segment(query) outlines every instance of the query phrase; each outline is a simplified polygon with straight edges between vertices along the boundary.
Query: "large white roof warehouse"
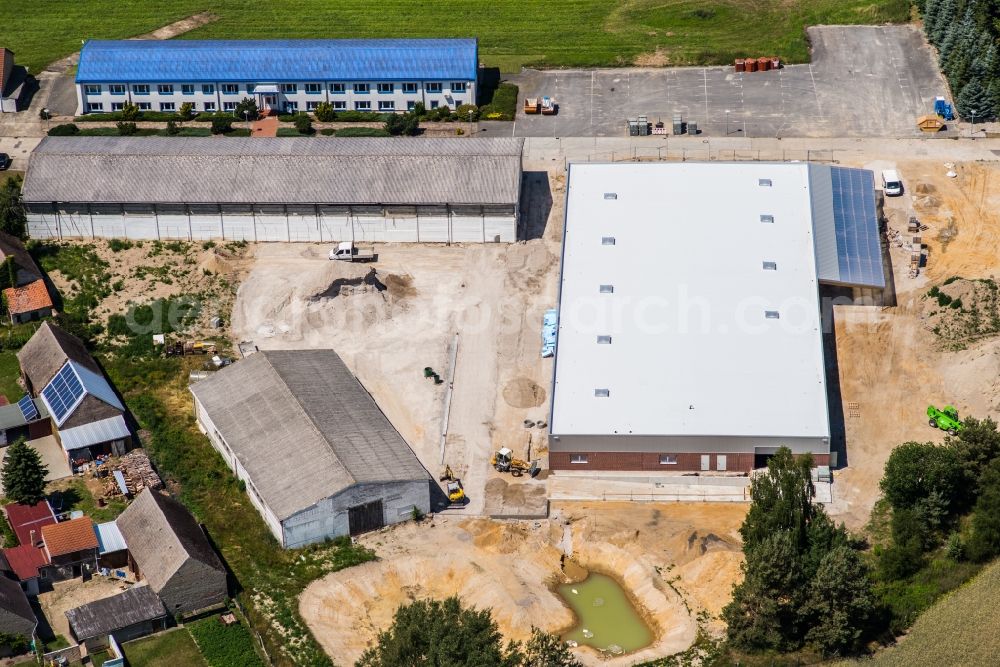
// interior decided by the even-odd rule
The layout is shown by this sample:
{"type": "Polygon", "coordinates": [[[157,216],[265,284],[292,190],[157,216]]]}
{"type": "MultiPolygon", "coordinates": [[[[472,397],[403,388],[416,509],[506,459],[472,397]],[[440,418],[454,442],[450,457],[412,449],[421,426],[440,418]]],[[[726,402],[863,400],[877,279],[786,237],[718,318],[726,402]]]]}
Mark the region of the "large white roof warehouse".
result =
{"type": "Polygon", "coordinates": [[[554,469],[751,469],[755,454],[768,454],[781,444],[828,461],[830,432],[819,298],[819,283],[881,288],[884,284],[872,175],[866,171],[807,164],[735,163],[571,164],[568,187],[551,426],[550,466],[554,469]]]}

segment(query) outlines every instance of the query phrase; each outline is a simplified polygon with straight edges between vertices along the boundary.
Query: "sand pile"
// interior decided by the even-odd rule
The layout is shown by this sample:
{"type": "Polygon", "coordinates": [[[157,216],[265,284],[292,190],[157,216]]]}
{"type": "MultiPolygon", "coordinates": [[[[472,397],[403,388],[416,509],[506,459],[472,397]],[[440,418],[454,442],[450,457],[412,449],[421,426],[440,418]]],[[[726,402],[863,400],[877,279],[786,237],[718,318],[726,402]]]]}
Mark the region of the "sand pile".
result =
{"type": "Polygon", "coordinates": [[[932,287],[922,299],[921,314],[927,328],[942,341],[951,344],[966,343],[997,335],[1000,331],[1000,301],[997,283],[991,279],[970,280],[961,278],[951,278],[941,285],[932,287]]]}

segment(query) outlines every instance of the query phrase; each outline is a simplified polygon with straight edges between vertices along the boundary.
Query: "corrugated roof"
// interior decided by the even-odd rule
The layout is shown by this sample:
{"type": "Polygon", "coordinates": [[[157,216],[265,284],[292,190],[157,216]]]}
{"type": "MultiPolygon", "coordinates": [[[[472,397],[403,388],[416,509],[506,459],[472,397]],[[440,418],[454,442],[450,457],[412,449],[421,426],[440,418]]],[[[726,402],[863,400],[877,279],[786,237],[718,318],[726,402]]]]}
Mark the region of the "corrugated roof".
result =
{"type": "Polygon", "coordinates": [[[127,544],[116,522],[112,521],[96,525],[95,530],[98,541],[99,554],[103,555],[109,553],[127,549],[127,544]]]}
{"type": "Polygon", "coordinates": [[[88,41],[81,51],[76,81],[120,83],[133,82],[203,82],[405,81],[438,80],[474,81],[478,72],[477,40],[473,39],[328,39],[322,40],[154,40],[88,41]]]}
{"type": "Polygon", "coordinates": [[[73,635],[80,641],[109,634],[121,629],[143,622],[163,618],[168,614],[156,593],[148,585],[138,585],[118,594],[65,611],[73,635]]]}
{"type": "Polygon", "coordinates": [[[5,505],[4,509],[8,520],[17,537],[20,544],[32,544],[31,532],[35,531],[34,542],[39,542],[41,538],[41,527],[57,523],[53,510],[46,499],[34,505],[26,505],[15,503],[5,505]]]}
{"type": "MultiPolygon", "coordinates": [[[[27,424],[24,414],[16,403],[0,406],[0,429],[8,429],[13,428],[27,424]]],[[[42,400],[38,398],[33,398],[32,402],[39,414],[35,421],[48,418],[49,414],[42,400]]]]}
{"type": "Polygon", "coordinates": [[[6,298],[8,310],[11,314],[22,314],[53,307],[52,301],[43,280],[39,279],[20,287],[11,287],[6,289],[2,292],[6,298]]]}
{"type": "Polygon", "coordinates": [[[19,581],[25,581],[38,576],[38,570],[49,562],[42,548],[28,544],[23,544],[16,547],[4,549],[2,553],[12,572],[18,577],[19,581]]]}
{"type": "Polygon", "coordinates": [[[117,416],[93,422],[79,426],[59,431],[60,439],[64,450],[68,452],[92,445],[129,437],[130,432],[122,414],[117,416]]]}
{"type": "Polygon", "coordinates": [[[96,549],[99,545],[92,520],[88,517],[81,517],[52,525],[47,525],[42,528],[42,538],[49,556],[54,557],[88,549],[96,549]]]}
{"type": "Polygon", "coordinates": [[[220,433],[249,474],[254,487],[274,513],[282,520],[357,483],[423,480],[429,475],[362,385],[333,350],[298,350],[294,351],[262,351],[216,373],[190,387],[220,433]]]}
{"type": "Polygon", "coordinates": [[[307,138],[46,137],[32,153],[22,190],[25,202],[136,203],[442,204],[516,204],[520,198],[521,138],[307,138]]]}

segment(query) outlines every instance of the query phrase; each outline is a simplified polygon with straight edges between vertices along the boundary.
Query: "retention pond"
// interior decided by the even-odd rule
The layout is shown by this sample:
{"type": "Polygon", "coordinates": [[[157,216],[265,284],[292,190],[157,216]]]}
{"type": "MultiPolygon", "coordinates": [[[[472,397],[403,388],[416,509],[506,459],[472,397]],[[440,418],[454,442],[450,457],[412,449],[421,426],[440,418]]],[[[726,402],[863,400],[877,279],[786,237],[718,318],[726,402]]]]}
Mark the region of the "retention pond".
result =
{"type": "Polygon", "coordinates": [[[613,578],[592,572],[583,582],[558,585],[557,591],[575,613],[578,622],[574,628],[563,634],[563,639],[592,647],[603,653],[611,655],[618,655],[634,651],[649,645],[653,640],[653,634],[618,583],[613,578]]]}

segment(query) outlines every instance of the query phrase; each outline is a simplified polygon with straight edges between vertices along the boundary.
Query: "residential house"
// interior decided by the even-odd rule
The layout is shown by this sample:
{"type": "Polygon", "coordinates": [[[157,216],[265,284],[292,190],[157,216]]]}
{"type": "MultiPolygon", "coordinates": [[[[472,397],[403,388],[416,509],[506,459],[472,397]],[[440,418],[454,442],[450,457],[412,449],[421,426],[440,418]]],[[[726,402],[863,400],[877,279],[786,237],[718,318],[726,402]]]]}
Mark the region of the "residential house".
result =
{"type": "Polygon", "coordinates": [[[333,350],[260,351],[192,385],[197,423],[237,477],[245,483],[248,496],[283,547],[299,547],[341,535],[354,535],[412,518],[415,510],[427,513],[430,509],[430,475],[372,398],[333,350]]]}
{"type": "Polygon", "coordinates": [[[13,530],[18,539],[19,546],[3,549],[1,553],[3,564],[3,568],[9,576],[19,581],[23,590],[29,595],[37,595],[48,581],[48,558],[43,546],[41,531],[43,527],[57,523],[54,512],[47,501],[42,501],[34,505],[10,504],[4,506],[4,511],[13,530]]]}
{"type": "Polygon", "coordinates": [[[478,48],[476,39],[317,39],[307,40],[153,40],[87,41],[81,50],[76,82],[79,113],[120,112],[126,104],[134,104],[141,110],[172,112],[189,102],[197,112],[234,112],[241,99],[254,98],[260,110],[290,113],[314,111],[320,103],[330,103],[335,111],[402,112],[413,109],[418,102],[428,109],[476,103],[478,72],[478,48]]]}
{"type": "Polygon", "coordinates": [[[227,576],[225,568],[197,521],[183,505],[164,493],[145,488],[115,521],[128,548],[130,568],[158,594],[171,614],[194,612],[223,604],[228,598],[227,576]]]}
{"type": "Polygon", "coordinates": [[[168,621],[168,614],[156,593],[148,585],[137,585],[116,595],[98,600],[69,610],[65,612],[72,635],[77,642],[84,644],[89,654],[100,651],[110,646],[110,636],[119,644],[148,635],[166,628],[168,621]]]}
{"type": "Polygon", "coordinates": [[[2,293],[7,316],[13,324],[35,320],[53,315],[53,303],[44,280],[43,273],[19,239],[7,233],[0,232],[0,285],[4,286],[2,293]]]}
{"type": "Polygon", "coordinates": [[[0,633],[16,635],[26,638],[29,642],[34,639],[37,621],[27,597],[16,581],[0,576],[0,633]]]}
{"type": "Polygon", "coordinates": [[[125,419],[124,406],[96,362],[86,349],[82,341],[46,320],[18,353],[23,380],[31,396],[40,398],[51,418],[58,439],[71,461],[77,463],[88,461],[98,454],[123,454],[131,447],[131,434],[125,419]]]}
{"type": "Polygon", "coordinates": [[[88,517],[82,517],[45,526],[41,529],[44,552],[50,564],[45,568],[53,582],[82,576],[88,577],[97,571],[99,545],[92,520],[88,517]]]}
{"type": "Polygon", "coordinates": [[[11,113],[19,110],[19,105],[28,78],[26,68],[16,65],[13,52],[6,48],[0,47],[0,113],[11,113]]]}

